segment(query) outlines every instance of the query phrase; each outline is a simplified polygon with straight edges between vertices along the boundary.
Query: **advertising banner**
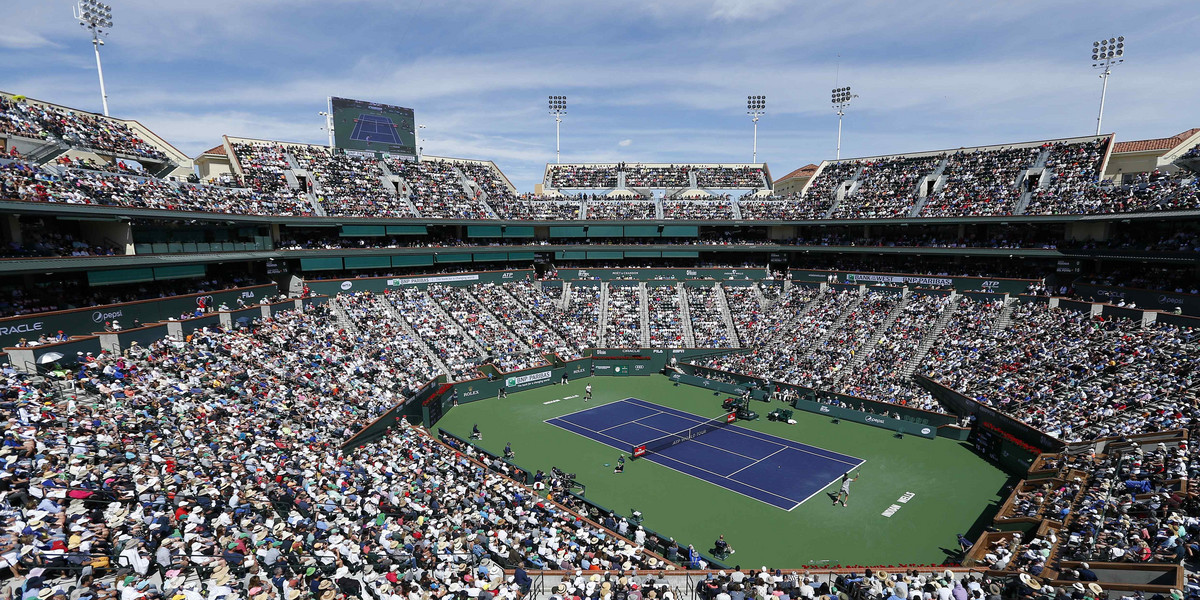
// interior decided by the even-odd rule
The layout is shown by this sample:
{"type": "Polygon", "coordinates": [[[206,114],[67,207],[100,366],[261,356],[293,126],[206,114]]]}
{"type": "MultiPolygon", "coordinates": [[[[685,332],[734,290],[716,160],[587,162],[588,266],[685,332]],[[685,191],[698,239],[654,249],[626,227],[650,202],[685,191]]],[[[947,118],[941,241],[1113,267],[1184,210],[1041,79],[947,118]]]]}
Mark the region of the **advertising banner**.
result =
{"type": "Polygon", "coordinates": [[[1182,314],[1193,315],[1200,315],[1200,296],[1175,292],[1166,292],[1133,288],[1126,288],[1110,286],[1098,286],[1089,284],[1075,283],[1074,287],[1078,295],[1085,299],[1114,305],[1124,301],[1127,305],[1132,302],[1140,309],[1173,312],[1178,308],[1182,314]]]}
{"type": "Polygon", "coordinates": [[[838,406],[798,399],[794,404],[795,408],[809,412],[827,415],[834,418],[865,424],[890,430],[931,439],[937,436],[937,427],[929,424],[919,424],[908,421],[894,419],[890,417],[857,411],[838,406]]]}
{"type": "Polygon", "coordinates": [[[532,275],[534,271],[527,269],[521,270],[485,271],[472,273],[438,274],[391,277],[379,277],[319,280],[306,280],[305,283],[313,293],[332,296],[344,292],[368,292],[379,293],[389,289],[414,286],[423,288],[435,283],[450,285],[471,285],[477,283],[495,283],[520,280],[532,275]]]}
{"type": "Polygon", "coordinates": [[[828,282],[831,274],[836,276],[836,281],[842,283],[870,285],[880,284],[901,285],[912,287],[952,287],[957,291],[978,291],[1013,294],[1023,293],[1034,280],[1020,279],[940,276],[842,271],[825,271],[792,269],[788,271],[793,281],[828,282]]]}
{"type": "Polygon", "coordinates": [[[87,335],[103,330],[105,322],[119,321],[122,328],[131,328],[135,319],[144,324],[178,317],[185,313],[193,313],[201,303],[208,307],[216,307],[223,303],[233,307],[239,299],[248,305],[257,303],[267,297],[277,294],[276,284],[270,284],[201,294],[195,294],[70,310],[43,313],[0,319],[0,347],[13,347],[23,338],[31,342],[37,340],[40,335],[55,336],[60,329],[68,336],[87,335]]]}

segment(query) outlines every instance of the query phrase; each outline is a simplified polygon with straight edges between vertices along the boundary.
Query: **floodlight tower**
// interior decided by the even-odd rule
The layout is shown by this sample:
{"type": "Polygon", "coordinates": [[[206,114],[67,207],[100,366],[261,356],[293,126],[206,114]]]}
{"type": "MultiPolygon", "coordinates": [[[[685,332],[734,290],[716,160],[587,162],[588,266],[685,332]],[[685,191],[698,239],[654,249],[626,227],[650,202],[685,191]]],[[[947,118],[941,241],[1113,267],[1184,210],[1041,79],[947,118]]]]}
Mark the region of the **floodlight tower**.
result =
{"type": "Polygon", "coordinates": [[[80,26],[90,30],[92,35],[103,105],[103,112],[105,116],[109,116],[109,111],[100,56],[99,47],[105,43],[100,37],[109,35],[107,31],[113,27],[111,5],[103,4],[98,0],[79,0],[74,9],[74,15],[80,26]]]}
{"type": "Polygon", "coordinates": [[[844,111],[853,98],[857,98],[857,94],[852,94],[849,86],[832,89],[831,100],[833,107],[837,109],[838,125],[836,159],[840,161],[840,153],[842,129],[842,119],[845,113],[844,111]]]}
{"type": "Polygon", "coordinates": [[[548,96],[549,113],[555,117],[556,127],[556,163],[561,163],[560,144],[560,127],[562,120],[562,116],[566,114],[567,101],[566,96],[552,96],[548,96]]]}
{"type": "Polygon", "coordinates": [[[1104,40],[1094,41],[1091,56],[1094,68],[1104,69],[1100,77],[1103,81],[1101,98],[1097,122],[1096,134],[1100,135],[1108,79],[1113,67],[1124,62],[1124,35],[1104,40]]]}
{"type": "Polygon", "coordinates": [[[335,143],[332,112],[328,111],[320,111],[317,115],[324,117],[326,123],[324,129],[326,130],[328,137],[328,145],[331,150],[333,149],[335,143]]]}
{"type": "Polygon", "coordinates": [[[753,127],[754,132],[752,162],[757,164],[757,124],[761,116],[765,114],[766,99],[765,95],[751,95],[747,97],[747,114],[752,117],[753,127]]]}

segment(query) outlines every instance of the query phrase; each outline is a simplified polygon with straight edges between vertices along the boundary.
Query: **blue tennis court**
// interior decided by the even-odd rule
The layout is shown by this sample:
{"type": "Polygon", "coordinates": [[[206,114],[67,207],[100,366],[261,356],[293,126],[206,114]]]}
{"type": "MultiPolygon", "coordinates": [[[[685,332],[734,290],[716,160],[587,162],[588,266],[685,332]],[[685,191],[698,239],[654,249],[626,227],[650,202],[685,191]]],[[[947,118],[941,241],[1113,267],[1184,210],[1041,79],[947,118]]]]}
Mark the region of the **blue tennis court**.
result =
{"type": "MultiPolygon", "coordinates": [[[[650,454],[639,460],[647,460],[785,510],[792,510],[865,461],[861,459],[733,425],[729,425],[650,454]]],[[[687,430],[711,419],[635,398],[626,399],[547,420],[550,424],[628,453],[632,447],[663,436],[687,430]]]]}
{"type": "Polygon", "coordinates": [[[400,144],[401,140],[396,130],[396,126],[390,118],[378,115],[362,114],[355,121],[355,126],[350,136],[351,140],[395,144],[400,144]]]}

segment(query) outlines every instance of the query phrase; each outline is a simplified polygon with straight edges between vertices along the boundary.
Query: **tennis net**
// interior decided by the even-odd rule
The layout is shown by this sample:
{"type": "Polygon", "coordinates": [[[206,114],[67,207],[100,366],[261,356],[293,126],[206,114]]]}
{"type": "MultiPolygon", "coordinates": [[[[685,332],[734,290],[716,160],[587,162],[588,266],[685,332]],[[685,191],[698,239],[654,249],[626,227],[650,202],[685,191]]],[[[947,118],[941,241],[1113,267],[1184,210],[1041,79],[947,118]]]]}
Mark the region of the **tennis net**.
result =
{"type": "Polygon", "coordinates": [[[670,434],[634,445],[631,452],[632,458],[638,458],[652,452],[656,452],[689,440],[693,439],[717,429],[723,428],[736,421],[736,412],[732,412],[699,424],[682,431],[670,434]]]}

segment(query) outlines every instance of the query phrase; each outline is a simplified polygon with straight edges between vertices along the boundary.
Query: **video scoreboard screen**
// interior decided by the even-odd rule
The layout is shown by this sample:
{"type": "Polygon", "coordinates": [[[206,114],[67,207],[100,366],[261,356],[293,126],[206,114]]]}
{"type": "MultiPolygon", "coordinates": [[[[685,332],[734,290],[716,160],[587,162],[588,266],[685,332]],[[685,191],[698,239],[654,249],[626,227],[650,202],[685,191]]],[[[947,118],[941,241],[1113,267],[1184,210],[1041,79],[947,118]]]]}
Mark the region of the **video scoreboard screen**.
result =
{"type": "Polygon", "coordinates": [[[335,147],[351,152],[367,152],[414,157],[417,153],[414,113],[413,109],[378,103],[334,97],[329,97],[329,111],[332,116],[335,147]]]}

